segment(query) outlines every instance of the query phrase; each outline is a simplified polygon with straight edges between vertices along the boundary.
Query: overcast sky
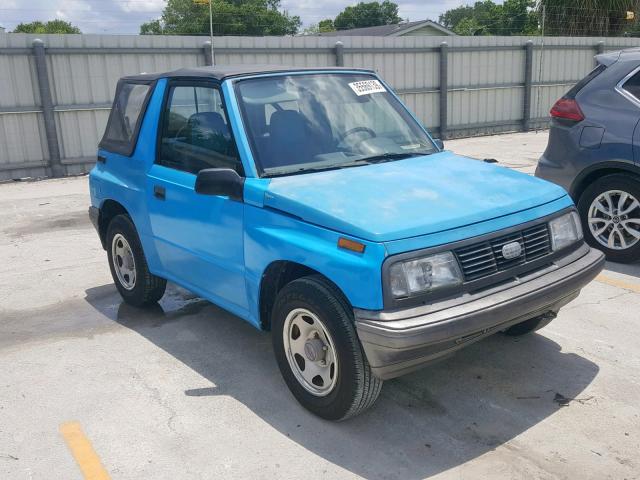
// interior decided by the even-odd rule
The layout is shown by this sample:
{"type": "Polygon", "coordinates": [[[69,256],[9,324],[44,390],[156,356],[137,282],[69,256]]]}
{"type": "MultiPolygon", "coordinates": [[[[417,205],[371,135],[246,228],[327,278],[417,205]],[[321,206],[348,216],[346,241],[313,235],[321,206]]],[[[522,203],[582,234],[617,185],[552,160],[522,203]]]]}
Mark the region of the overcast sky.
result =
{"type": "MultiPolygon", "coordinates": [[[[165,4],[165,0],[0,0],[0,25],[10,31],[19,23],[58,18],[66,20],[79,27],[83,33],[110,33],[115,34],[138,33],[140,24],[154,18],[159,17],[165,4]]],[[[345,0],[282,0],[282,7],[292,15],[299,15],[306,26],[325,18],[332,18],[346,6],[355,4],[356,2],[345,0]]],[[[400,17],[412,20],[432,19],[437,20],[438,15],[446,10],[469,2],[469,0],[396,0],[400,7],[400,17]]]]}

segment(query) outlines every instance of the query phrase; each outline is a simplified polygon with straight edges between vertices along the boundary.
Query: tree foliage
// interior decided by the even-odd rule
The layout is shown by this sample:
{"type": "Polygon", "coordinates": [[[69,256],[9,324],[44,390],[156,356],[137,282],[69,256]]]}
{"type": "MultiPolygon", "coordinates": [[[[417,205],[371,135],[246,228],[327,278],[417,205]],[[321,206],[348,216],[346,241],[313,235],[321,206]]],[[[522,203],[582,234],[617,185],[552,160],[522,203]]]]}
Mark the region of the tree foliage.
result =
{"type": "Polygon", "coordinates": [[[501,6],[490,0],[483,0],[471,5],[451,9],[440,16],[440,22],[460,35],[523,35],[541,34],[557,36],[597,36],[640,35],[640,23],[638,17],[640,13],[640,0],[505,0],[501,6]],[[627,12],[634,12],[634,19],[627,18],[627,12]]]}
{"type": "Polygon", "coordinates": [[[640,6],[640,1],[636,0],[575,0],[571,1],[561,0],[540,0],[538,7],[540,17],[544,14],[545,24],[545,35],[580,36],[602,36],[637,35],[638,30],[638,18],[628,19],[627,12],[635,12],[634,17],[637,17],[640,6]]]}
{"type": "Polygon", "coordinates": [[[473,5],[464,5],[447,11],[439,16],[439,22],[446,27],[451,29],[459,35],[511,35],[534,34],[538,32],[538,15],[534,9],[535,1],[531,0],[505,0],[503,4],[499,5],[490,0],[476,1],[473,5]]]}
{"type": "MultiPolygon", "coordinates": [[[[292,35],[298,32],[302,22],[298,16],[289,16],[286,12],[280,11],[280,0],[212,0],[213,19],[213,35],[250,35],[255,36],[278,35],[292,35]]],[[[156,19],[141,25],[140,34],[176,34],[209,35],[209,4],[204,2],[196,3],[192,0],[168,0],[160,19],[156,19]]]]}
{"type": "Polygon", "coordinates": [[[325,20],[321,20],[318,24],[318,30],[320,33],[324,32],[328,32],[335,31],[336,29],[334,23],[334,21],[330,19],[323,19],[325,20]]]}
{"type": "Polygon", "coordinates": [[[81,33],[80,29],[69,22],[58,19],[45,22],[35,21],[28,23],[19,23],[13,31],[13,33],[25,33],[48,34],[79,34],[81,33]]]}
{"type": "Polygon", "coordinates": [[[328,32],[332,32],[336,30],[332,19],[325,19],[316,24],[312,24],[305,28],[303,33],[306,35],[311,35],[328,32]]]}
{"type": "Polygon", "coordinates": [[[398,5],[388,0],[380,2],[375,1],[367,3],[361,2],[354,6],[348,6],[340,13],[336,17],[333,22],[333,26],[338,30],[384,25],[400,23],[403,19],[398,16],[398,5]]]}

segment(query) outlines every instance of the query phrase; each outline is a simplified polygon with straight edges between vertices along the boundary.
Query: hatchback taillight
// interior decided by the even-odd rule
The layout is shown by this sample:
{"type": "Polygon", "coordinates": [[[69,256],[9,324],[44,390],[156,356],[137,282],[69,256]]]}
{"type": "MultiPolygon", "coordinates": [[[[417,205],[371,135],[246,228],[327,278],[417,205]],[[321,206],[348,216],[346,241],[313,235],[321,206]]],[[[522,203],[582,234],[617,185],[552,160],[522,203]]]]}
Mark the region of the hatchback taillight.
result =
{"type": "Polygon", "coordinates": [[[577,122],[584,120],[584,115],[575,99],[567,98],[563,97],[554,104],[550,111],[550,115],[555,118],[565,119],[577,122]]]}

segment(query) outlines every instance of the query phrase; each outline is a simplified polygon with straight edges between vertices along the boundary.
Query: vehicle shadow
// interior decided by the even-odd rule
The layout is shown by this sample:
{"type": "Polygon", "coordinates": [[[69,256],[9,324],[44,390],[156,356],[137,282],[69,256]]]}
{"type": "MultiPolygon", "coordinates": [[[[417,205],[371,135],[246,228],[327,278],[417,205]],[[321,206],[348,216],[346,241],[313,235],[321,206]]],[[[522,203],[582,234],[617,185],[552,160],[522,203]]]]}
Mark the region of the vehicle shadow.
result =
{"type": "Polygon", "coordinates": [[[371,410],[356,418],[340,423],[327,422],[315,417],[297,404],[282,380],[273,357],[269,333],[261,332],[231,314],[172,285],[160,303],[148,309],[140,310],[123,303],[111,284],[86,290],[86,301],[103,315],[138,333],[216,385],[205,388],[185,389],[185,395],[200,397],[215,395],[231,396],[244,404],[274,428],[308,450],[334,464],[368,479],[402,478],[407,479],[422,479],[464,463],[494,449],[552,415],[560,408],[556,393],[567,399],[577,398],[598,373],[598,366],[579,355],[562,352],[560,345],[539,334],[516,338],[497,335],[471,346],[454,356],[410,375],[386,382],[379,400],[371,410]]]}
{"type": "Polygon", "coordinates": [[[633,263],[626,264],[607,261],[605,265],[605,270],[627,275],[634,276],[640,278],[640,260],[633,263]]]}

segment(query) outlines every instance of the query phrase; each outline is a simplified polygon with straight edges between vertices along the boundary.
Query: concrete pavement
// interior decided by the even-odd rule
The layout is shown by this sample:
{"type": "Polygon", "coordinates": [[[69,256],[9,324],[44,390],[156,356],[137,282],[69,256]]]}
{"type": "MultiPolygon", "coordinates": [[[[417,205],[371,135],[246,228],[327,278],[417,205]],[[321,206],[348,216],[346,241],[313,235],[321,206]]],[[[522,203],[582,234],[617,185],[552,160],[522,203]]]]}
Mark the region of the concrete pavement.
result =
{"type": "MultiPolygon", "coordinates": [[[[0,185],[0,479],[79,479],[84,478],[59,428],[67,422],[77,421],[111,479],[281,479],[566,478],[603,479],[640,478],[640,265],[608,265],[605,273],[538,334],[520,338],[497,335],[469,347],[453,357],[408,376],[385,383],[381,397],[372,410],[353,420],[338,424],[322,421],[302,409],[288,392],[273,358],[269,334],[262,333],[230,314],[173,285],[157,307],[143,311],[124,305],[113,286],[104,252],[87,217],[88,191],[86,177],[0,185]]],[[[447,142],[448,149],[480,158],[492,157],[521,169],[532,168],[523,158],[535,156],[543,139],[532,133],[447,142]]]]}

